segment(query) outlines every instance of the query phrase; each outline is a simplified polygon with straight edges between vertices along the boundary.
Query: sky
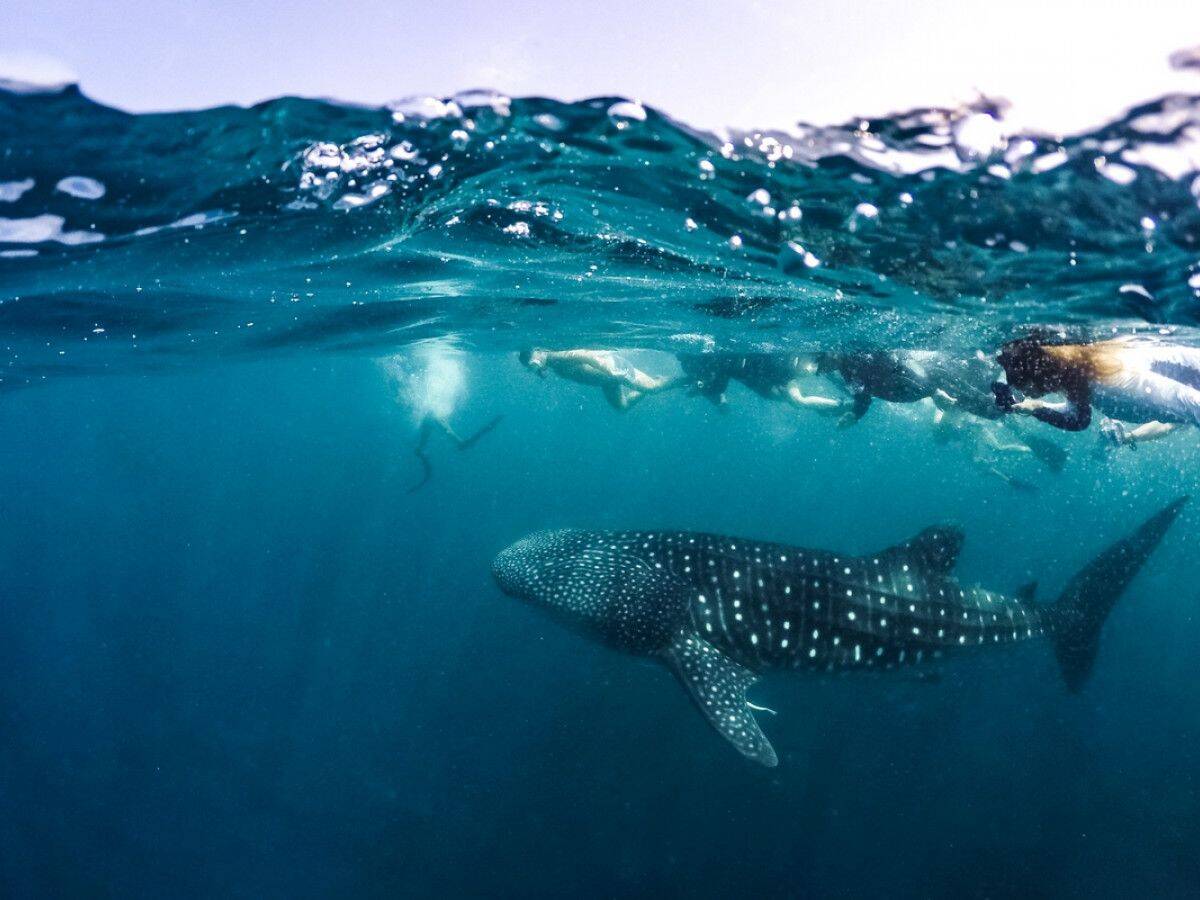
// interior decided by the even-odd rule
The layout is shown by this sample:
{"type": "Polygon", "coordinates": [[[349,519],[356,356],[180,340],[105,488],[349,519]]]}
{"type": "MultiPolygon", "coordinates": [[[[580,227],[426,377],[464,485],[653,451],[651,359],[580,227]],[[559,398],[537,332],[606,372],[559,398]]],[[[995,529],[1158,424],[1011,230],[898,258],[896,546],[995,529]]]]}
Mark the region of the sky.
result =
{"type": "Polygon", "coordinates": [[[1200,7],[1195,0],[1012,0],[1005,2],[974,0],[795,0],[791,2],[610,0],[604,3],[460,0],[415,3],[402,0],[346,0],[335,5],[276,0],[8,0],[0,17],[0,76],[28,80],[76,80],[98,101],[135,111],[192,108],[292,94],[375,103],[417,94],[445,95],[475,86],[568,99],[617,94],[646,102],[698,127],[786,127],[798,121],[837,122],[918,106],[962,104],[981,92],[1010,99],[1013,124],[1055,132],[1079,131],[1113,118],[1135,103],[1178,89],[1200,94],[1200,73],[1171,71],[1166,59],[1173,51],[1200,44],[1200,7]]]}

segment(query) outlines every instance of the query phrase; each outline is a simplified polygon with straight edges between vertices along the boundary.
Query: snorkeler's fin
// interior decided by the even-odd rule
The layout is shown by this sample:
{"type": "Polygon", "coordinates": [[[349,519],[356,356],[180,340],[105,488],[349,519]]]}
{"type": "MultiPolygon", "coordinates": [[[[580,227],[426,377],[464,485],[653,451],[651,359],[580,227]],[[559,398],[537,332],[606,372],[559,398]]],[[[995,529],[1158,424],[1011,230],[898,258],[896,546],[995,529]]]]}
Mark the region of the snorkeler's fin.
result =
{"type": "Polygon", "coordinates": [[[1015,477],[1010,476],[1006,479],[1010,488],[1021,493],[1032,494],[1036,494],[1040,492],[1040,488],[1034,483],[1015,477]]]}
{"type": "Polygon", "coordinates": [[[621,389],[621,385],[614,383],[609,383],[601,386],[601,391],[606,401],[610,406],[619,411],[624,411],[627,407],[624,394],[621,389]]]}
{"type": "Polygon", "coordinates": [[[696,634],[684,632],[679,634],[663,654],[668,665],[687,689],[698,707],[717,731],[746,757],[767,767],[778,765],[776,753],[759,727],[744,692],[758,680],[752,672],[734,662],[696,634]]]}
{"type": "Polygon", "coordinates": [[[462,439],[457,443],[460,450],[465,450],[469,449],[483,437],[496,428],[505,417],[501,414],[496,416],[469,437],[462,439]]]}
{"type": "Polygon", "coordinates": [[[418,447],[414,452],[421,464],[422,468],[422,476],[418,482],[406,492],[412,494],[418,491],[422,488],[431,480],[433,472],[432,466],[422,447],[418,447]]]}
{"type": "Polygon", "coordinates": [[[1035,457],[1050,471],[1056,474],[1062,472],[1067,460],[1067,452],[1059,445],[1053,441],[1036,435],[1026,435],[1021,437],[1022,442],[1026,444],[1035,457]]]}
{"type": "Polygon", "coordinates": [[[1135,531],[1103,551],[1073,577],[1056,602],[1046,613],[1051,638],[1064,680],[1071,691],[1080,690],[1090,674],[1096,657],[1102,626],[1116,602],[1156,548],[1189,498],[1182,495],[1147,520],[1135,531]]]}

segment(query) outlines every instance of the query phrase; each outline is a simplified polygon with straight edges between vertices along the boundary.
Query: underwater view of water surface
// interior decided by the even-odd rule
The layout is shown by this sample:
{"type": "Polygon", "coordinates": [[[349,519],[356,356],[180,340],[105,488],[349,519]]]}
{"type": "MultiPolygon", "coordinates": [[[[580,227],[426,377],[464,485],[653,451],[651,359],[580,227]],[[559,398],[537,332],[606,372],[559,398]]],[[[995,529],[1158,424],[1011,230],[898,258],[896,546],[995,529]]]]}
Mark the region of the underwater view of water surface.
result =
{"type": "Polygon", "coordinates": [[[0,92],[0,659],[0,878],[5,896],[138,897],[480,896],[1195,897],[1200,893],[1200,588],[1196,581],[1200,431],[1200,97],[1165,96],[1080,136],[1012,133],[991,102],[783,132],[706,133],[621,97],[568,103],[479,92],[372,108],[293,98],[185,113],[128,115],[67,89],[0,92]]]}

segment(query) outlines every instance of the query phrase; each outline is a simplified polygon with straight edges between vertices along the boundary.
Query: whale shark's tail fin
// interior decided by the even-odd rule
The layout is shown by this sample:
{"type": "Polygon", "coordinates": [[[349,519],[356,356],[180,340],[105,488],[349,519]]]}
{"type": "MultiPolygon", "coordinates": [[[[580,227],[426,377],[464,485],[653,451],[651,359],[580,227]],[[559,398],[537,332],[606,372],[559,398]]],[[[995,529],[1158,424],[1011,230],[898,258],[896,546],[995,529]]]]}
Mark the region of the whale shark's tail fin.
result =
{"type": "Polygon", "coordinates": [[[1102,627],[1116,602],[1153,552],[1189,498],[1183,495],[1145,521],[1139,528],[1103,551],[1073,577],[1054,605],[1046,611],[1046,620],[1063,677],[1070,691],[1080,690],[1090,674],[1096,657],[1102,627]]]}

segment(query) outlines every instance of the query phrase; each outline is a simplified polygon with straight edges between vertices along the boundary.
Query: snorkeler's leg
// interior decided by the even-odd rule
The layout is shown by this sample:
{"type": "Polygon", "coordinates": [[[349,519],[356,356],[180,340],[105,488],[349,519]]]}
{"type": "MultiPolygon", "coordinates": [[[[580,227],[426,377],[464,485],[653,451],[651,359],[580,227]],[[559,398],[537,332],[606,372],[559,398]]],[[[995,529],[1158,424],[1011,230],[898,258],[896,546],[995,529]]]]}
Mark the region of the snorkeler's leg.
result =
{"type": "Polygon", "coordinates": [[[653,376],[637,368],[632,368],[626,379],[627,385],[640,394],[660,391],[673,386],[677,383],[678,379],[663,376],[659,377],[653,376]]]}
{"type": "Polygon", "coordinates": [[[431,464],[426,453],[426,448],[432,428],[433,420],[428,416],[421,421],[417,443],[414,449],[414,453],[417,457],[422,467],[422,475],[419,481],[406,492],[410,494],[414,493],[426,485],[432,477],[433,472],[431,464]]]}
{"type": "Polygon", "coordinates": [[[617,383],[608,383],[601,386],[601,390],[607,402],[615,409],[619,411],[624,411],[629,407],[624,393],[625,389],[624,385],[617,383]]]}
{"type": "Polygon", "coordinates": [[[1021,439],[1014,436],[1012,441],[1006,441],[1000,436],[998,427],[991,427],[980,423],[980,439],[989,447],[999,452],[1028,453],[1033,452],[1032,448],[1021,439]]]}
{"type": "Polygon", "coordinates": [[[452,427],[446,419],[441,417],[426,418],[426,423],[431,422],[437,425],[444,434],[453,442],[460,447],[464,440],[454,431],[452,427]]]}
{"type": "Polygon", "coordinates": [[[973,461],[983,473],[997,478],[1013,490],[1024,493],[1036,493],[1040,490],[1036,485],[1017,477],[1010,475],[982,457],[973,455],[973,461]]]}
{"type": "Polygon", "coordinates": [[[504,418],[502,414],[494,417],[471,435],[464,439],[460,438],[458,441],[458,447],[461,451],[469,449],[473,446],[483,437],[497,427],[504,418]]]}
{"type": "Polygon", "coordinates": [[[851,406],[851,413],[856,420],[862,418],[868,411],[872,403],[873,398],[871,393],[863,387],[856,392],[853,398],[851,406]]]}
{"type": "Polygon", "coordinates": [[[1015,434],[1010,431],[1004,420],[998,422],[982,421],[978,423],[980,431],[980,443],[999,453],[1030,454],[1049,471],[1056,474],[1062,471],[1067,461],[1067,453],[1059,444],[1047,438],[1034,434],[1015,434]],[[1007,432],[1007,441],[1001,432],[1007,432]]]}
{"type": "Polygon", "coordinates": [[[624,384],[620,386],[621,397],[623,405],[622,409],[627,409],[645,396],[645,392],[630,388],[624,384]]]}
{"type": "Polygon", "coordinates": [[[926,398],[919,402],[921,407],[931,412],[932,418],[932,432],[934,441],[939,444],[946,444],[952,441],[965,441],[969,439],[977,443],[976,432],[967,416],[958,407],[941,405],[933,398],[926,398]]]}
{"type": "Polygon", "coordinates": [[[1180,427],[1176,424],[1153,421],[1138,426],[1126,432],[1127,442],[1131,444],[1143,443],[1161,439],[1174,432],[1180,427]]]}
{"type": "Polygon", "coordinates": [[[846,404],[839,399],[813,394],[804,394],[797,381],[792,380],[786,385],[786,397],[791,404],[798,408],[827,413],[838,412],[845,409],[846,404]]]}

